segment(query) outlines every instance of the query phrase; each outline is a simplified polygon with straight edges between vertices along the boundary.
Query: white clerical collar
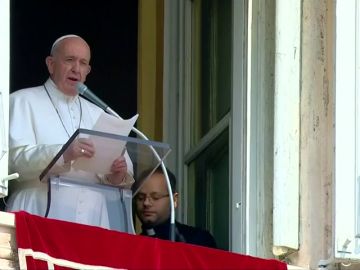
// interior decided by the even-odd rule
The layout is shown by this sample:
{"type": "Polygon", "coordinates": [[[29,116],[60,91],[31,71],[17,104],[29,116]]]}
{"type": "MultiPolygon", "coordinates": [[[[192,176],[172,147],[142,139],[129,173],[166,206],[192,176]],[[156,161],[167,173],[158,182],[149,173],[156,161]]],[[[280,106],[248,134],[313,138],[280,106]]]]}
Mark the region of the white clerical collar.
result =
{"type": "Polygon", "coordinates": [[[146,229],[146,234],[150,236],[152,236],[156,234],[155,230],[152,228],[148,229],[146,229]]]}

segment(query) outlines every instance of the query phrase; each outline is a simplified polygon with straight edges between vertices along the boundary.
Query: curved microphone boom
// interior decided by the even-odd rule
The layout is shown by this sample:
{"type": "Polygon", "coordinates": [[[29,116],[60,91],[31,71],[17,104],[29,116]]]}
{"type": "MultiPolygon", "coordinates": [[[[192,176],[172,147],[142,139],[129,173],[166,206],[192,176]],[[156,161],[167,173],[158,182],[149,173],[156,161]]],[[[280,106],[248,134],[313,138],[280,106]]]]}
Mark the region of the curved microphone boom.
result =
{"type": "MultiPolygon", "coordinates": [[[[167,184],[169,194],[170,204],[170,240],[175,242],[175,209],[172,190],[168,174],[165,165],[154,148],[150,146],[151,149],[158,161],[161,161],[162,168],[167,184]]],[[[76,89],[78,93],[88,99],[93,103],[104,110],[106,112],[112,115],[117,118],[122,119],[117,113],[113,110],[104,102],[93,93],[84,83],[78,82],[76,85],[76,89]]],[[[149,140],[146,135],[136,128],[132,126],[132,130],[144,140],[149,140]]]]}

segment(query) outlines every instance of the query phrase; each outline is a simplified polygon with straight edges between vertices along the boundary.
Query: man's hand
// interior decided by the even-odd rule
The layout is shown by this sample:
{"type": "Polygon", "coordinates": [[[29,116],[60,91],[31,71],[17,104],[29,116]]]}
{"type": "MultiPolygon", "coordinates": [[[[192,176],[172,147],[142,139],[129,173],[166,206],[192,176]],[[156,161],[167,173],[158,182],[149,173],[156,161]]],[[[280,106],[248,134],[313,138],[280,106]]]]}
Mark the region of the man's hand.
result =
{"type": "Polygon", "coordinates": [[[124,182],[126,177],[127,171],[127,164],[124,156],[121,156],[115,160],[114,161],[111,167],[111,174],[107,175],[108,180],[111,184],[115,185],[119,185],[124,182]]]}
{"type": "Polygon", "coordinates": [[[81,157],[91,158],[94,155],[95,151],[94,146],[91,140],[86,138],[80,138],[75,140],[74,140],[65,151],[63,154],[64,162],[66,163],[81,157]]]}

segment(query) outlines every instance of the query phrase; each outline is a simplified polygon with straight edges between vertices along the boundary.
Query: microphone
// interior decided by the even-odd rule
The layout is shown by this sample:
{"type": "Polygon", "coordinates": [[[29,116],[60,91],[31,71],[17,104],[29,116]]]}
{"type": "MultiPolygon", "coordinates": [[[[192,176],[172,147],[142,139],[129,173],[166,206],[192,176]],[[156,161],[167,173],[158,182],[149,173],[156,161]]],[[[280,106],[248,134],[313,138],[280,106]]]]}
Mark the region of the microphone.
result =
{"type": "Polygon", "coordinates": [[[105,111],[108,111],[109,107],[109,106],[94,94],[86,85],[81,82],[77,82],[76,87],[77,92],[81,95],[85,97],[91,101],[105,111]]]}

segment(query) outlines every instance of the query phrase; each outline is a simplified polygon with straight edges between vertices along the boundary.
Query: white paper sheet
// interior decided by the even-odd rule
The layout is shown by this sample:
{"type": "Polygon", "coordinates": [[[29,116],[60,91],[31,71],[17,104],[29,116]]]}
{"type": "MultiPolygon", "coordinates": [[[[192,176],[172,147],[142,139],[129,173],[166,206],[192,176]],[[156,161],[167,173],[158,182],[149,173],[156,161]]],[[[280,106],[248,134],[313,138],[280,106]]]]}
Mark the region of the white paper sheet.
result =
{"type": "MultiPolygon", "coordinates": [[[[122,141],[118,140],[101,137],[100,136],[88,135],[88,138],[90,138],[94,144],[95,150],[95,155],[91,158],[79,158],[73,163],[72,168],[76,170],[81,170],[94,173],[105,174],[110,173],[111,166],[115,159],[119,157],[124,154],[126,141],[122,141]]],[[[93,129],[93,130],[117,135],[128,136],[138,117],[138,114],[131,118],[126,120],[119,119],[104,112],[99,118],[93,129]]]]}

